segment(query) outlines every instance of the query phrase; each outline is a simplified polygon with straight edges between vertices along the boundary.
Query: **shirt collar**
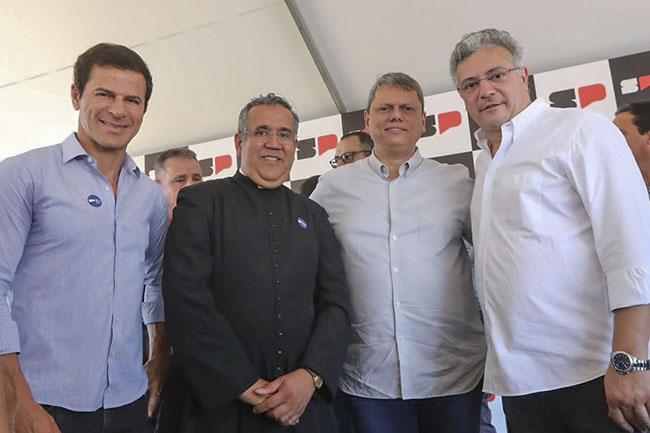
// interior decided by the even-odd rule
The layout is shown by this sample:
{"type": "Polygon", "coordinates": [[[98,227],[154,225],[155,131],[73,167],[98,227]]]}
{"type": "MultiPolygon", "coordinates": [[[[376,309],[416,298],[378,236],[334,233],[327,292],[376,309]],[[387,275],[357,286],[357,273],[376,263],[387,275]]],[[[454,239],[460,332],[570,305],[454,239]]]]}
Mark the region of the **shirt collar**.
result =
{"type": "MultiPolygon", "coordinates": [[[[419,148],[416,147],[414,154],[400,166],[399,173],[399,177],[408,177],[414,173],[421,164],[424,158],[420,155],[419,148]]],[[[389,179],[389,170],[376,156],[374,149],[372,153],[367,159],[369,165],[374,172],[381,177],[387,180],[389,179]]]]}
{"type": "MultiPolygon", "coordinates": [[[[520,134],[544,111],[549,108],[549,104],[544,98],[538,98],[530,104],[512,119],[502,125],[502,128],[507,127],[513,128],[512,139],[516,140],[519,134],[520,134]]],[[[486,136],[482,129],[479,129],[473,134],[479,146],[485,151],[489,151],[486,136]]]]}
{"type": "MultiPolygon", "coordinates": [[[[61,144],[62,152],[62,163],[65,164],[74,159],[83,158],[90,164],[94,164],[95,162],[93,158],[89,156],[78,140],[75,133],[71,133],[61,144]]],[[[138,177],[140,176],[141,172],[138,166],[127,152],[122,165],[122,168],[138,177]]]]}

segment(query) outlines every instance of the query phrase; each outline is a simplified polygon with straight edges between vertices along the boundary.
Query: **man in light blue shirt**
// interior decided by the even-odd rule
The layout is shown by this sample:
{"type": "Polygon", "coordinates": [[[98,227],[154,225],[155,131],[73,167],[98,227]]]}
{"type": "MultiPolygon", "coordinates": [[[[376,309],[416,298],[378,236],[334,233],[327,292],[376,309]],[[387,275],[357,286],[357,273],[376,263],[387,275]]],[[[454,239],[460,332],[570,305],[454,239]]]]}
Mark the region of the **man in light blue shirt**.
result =
{"type": "Polygon", "coordinates": [[[426,119],[422,91],[417,81],[404,73],[390,73],[380,76],[371,90],[365,117],[366,126],[376,145],[370,157],[323,174],[311,198],[326,208],[335,232],[341,243],[345,269],[351,296],[351,340],[338,395],[348,409],[356,433],[416,433],[442,431],[449,433],[478,432],[485,347],[483,328],[473,294],[470,263],[462,238],[469,238],[469,205],[473,186],[468,171],[463,165],[448,165],[425,159],[419,153],[417,142],[423,133],[426,119]]]}
{"type": "Polygon", "coordinates": [[[157,404],[169,356],[163,321],[163,306],[161,294],[161,261],[168,218],[166,201],[162,192],[136,165],[125,149],[139,129],[152,91],[151,73],[139,55],[124,46],[100,43],[79,56],[75,64],[71,94],[73,107],[79,111],[78,130],[59,144],[38,149],[0,161],[0,392],[7,393],[10,423],[16,432],[57,433],[88,433],[151,432],[148,419],[157,404]],[[151,339],[149,363],[142,365],[142,321],[147,324],[151,339]]]}

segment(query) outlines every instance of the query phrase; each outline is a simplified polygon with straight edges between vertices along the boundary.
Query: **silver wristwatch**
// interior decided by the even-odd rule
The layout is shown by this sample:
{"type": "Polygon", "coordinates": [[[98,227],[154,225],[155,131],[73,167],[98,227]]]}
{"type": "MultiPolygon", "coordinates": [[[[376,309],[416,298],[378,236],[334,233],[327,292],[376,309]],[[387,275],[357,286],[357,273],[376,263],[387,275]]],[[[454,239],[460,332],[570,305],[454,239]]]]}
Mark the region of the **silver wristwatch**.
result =
{"type": "Polygon", "coordinates": [[[650,370],[650,360],[641,360],[623,351],[617,351],[612,353],[611,358],[611,365],[617,373],[624,375],[639,371],[646,371],[650,370]]]}

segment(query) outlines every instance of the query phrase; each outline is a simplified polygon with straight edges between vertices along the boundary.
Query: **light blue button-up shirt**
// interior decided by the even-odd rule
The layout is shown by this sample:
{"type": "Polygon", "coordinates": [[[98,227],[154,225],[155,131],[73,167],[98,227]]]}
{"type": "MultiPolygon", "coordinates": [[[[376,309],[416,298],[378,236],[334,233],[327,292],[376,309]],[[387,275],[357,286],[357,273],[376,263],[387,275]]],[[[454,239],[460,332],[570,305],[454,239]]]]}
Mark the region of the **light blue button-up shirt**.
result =
{"type": "Polygon", "coordinates": [[[325,208],[340,243],[351,296],[351,339],[340,387],[346,393],[362,397],[416,399],[459,394],[472,390],[482,378],[485,355],[485,338],[473,292],[470,264],[462,237],[470,238],[469,209],[472,185],[467,169],[461,165],[448,165],[425,159],[417,152],[399,168],[399,177],[391,181],[387,167],[378,160],[375,155],[324,174],[311,197],[325,208]]]}
{"type": "Polygon", "coordinates": [[[97,169],[96,162],[85,151],[72,133],[64,142],[0,161],[0,354],[19,353],[20,365],[36,401],[77,411],[93,411],[101,407],[110,408],[130,403],[143,395],[147,388],[147,377],[142,365],[142,323],[163,322],[163,305],[161,293],[161,269],[163,248],[168,220],[167,204],[161,190],[140,170],[127,154],[121,169],[116,199],[110,183],[97,169]]]}

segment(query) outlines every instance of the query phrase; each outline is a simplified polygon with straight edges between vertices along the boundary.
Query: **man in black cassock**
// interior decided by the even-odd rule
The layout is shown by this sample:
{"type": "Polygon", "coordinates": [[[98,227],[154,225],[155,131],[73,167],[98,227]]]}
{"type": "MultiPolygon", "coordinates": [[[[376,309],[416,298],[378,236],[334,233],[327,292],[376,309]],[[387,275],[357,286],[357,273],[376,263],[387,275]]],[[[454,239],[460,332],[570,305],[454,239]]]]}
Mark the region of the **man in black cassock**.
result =
{"type": "Polygon", "coordinates": [[[293,192],[281,184],[288,179],[297,144],[298,118],[288,102],[277,95],[269,94],[252,100],[241,110],[235,143],[242,167],[232,178],[210,181],[183,189],[180,193],[167,239],[164,264],[163,291],[169,339],[173,347],[173,365],[165,392],[160,425],[161,432],[172,433],[186,430],[188,423],[181,419],[190,415],[194,432],[332,432],[336,430],[332,403],[347,348],[349,331],[347,287],[339,247],[324,210],[314,202],[293,192]]]}

